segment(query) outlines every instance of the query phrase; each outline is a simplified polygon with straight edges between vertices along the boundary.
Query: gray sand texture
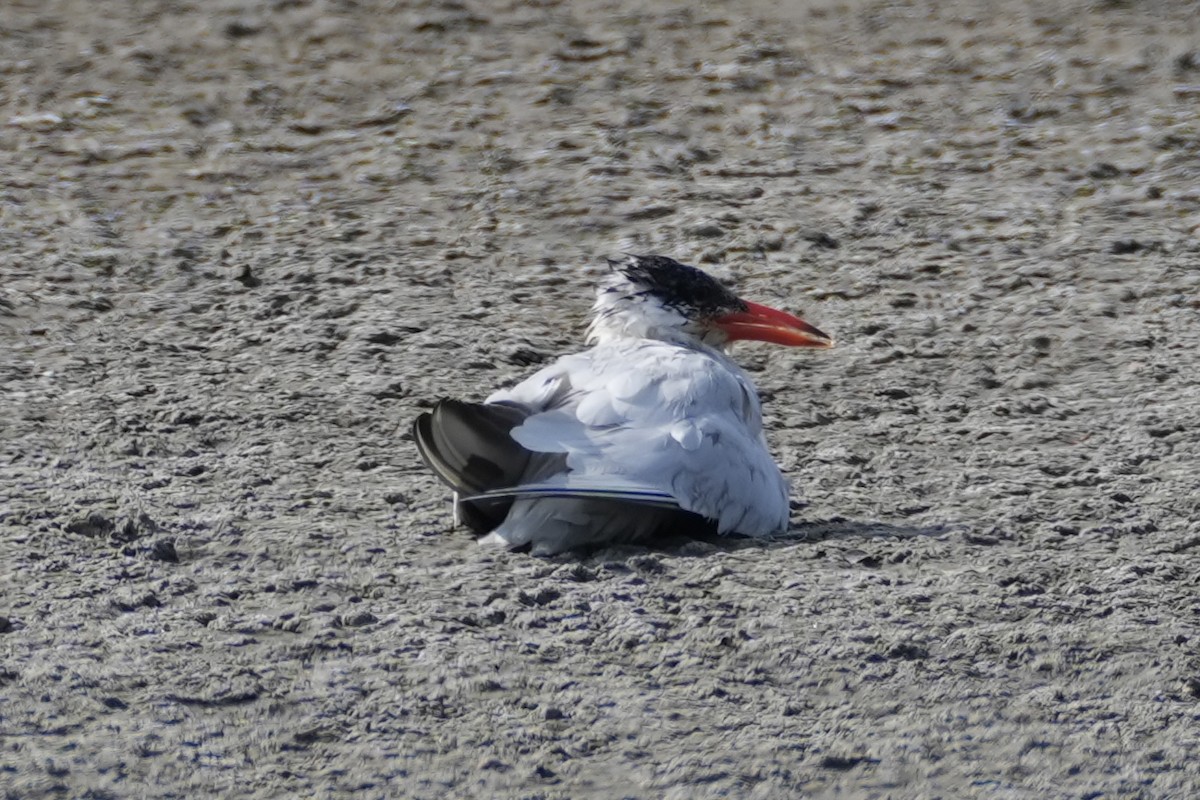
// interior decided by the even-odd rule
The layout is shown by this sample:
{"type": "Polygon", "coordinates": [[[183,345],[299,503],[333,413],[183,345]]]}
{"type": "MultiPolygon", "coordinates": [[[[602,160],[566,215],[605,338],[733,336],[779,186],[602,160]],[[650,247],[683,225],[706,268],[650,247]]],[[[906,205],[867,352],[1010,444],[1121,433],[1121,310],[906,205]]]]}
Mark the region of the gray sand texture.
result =
{"type": "Polygon", "coordinates": [[[15,0],[0,8],[0,798],[1095,798],[1200,797],[1200,17],[1193,2],[810,2],[242,0],[15,0]],[[418,460],[408,426],[441,396],[476,400],[581,346],[593,282],[620,251],[665,254],[714,272],[747,298],[797,312],[839,340],[828,353],[741,344],[734,351],[764,395],[768,442],[793,486],[791,530],[775,540],[675,539],[544,559],[483,549],[451,525],[447,493],[418,460]]]}

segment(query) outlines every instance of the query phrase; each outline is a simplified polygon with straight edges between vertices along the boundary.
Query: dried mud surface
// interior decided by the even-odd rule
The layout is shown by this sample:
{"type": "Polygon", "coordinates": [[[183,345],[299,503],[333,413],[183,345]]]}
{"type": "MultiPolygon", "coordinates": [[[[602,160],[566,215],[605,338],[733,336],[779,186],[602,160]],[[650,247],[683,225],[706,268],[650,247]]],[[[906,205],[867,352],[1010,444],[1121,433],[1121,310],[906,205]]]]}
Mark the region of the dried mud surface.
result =
{"type": "Polygon", "coordinates": [[[6,2],[0,50],[0,797],[251,797],[1189,797],[1200,787],[1200,478],[1200,247],[1200,25],[1190,2],[422,2],[283,0],[276,2],[6,2]],[[751,298],[797,310],[840,340],[828,354],[742,347],[767,401],[768,436],[798,498],[790,535],[777,541],[674,541],[549,560],[483,551],[450,525],[444,490],[419,466],[407,427],[438,396],[479,397],[580,344],[590,289],[606,254],[659,251],[713,269],[751,298]]]}

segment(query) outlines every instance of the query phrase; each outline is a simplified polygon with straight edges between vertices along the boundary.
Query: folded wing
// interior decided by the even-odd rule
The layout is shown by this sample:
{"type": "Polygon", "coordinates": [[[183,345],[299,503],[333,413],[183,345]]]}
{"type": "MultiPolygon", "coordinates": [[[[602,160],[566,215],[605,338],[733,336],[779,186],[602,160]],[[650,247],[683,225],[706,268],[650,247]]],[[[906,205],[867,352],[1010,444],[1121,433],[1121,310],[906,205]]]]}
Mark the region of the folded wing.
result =
{"type": "Polygon", "coordinates": [[[529,415],[511,430],[511,438],[531,453],[565,455],[565,470],[536,481],[539,491],[609,491],[660,503],[671,497],[680,508],[715,521],[720,532],[763,536],[787,527],[787,487],[762,438],[760,405],[747,379],[731,361],[703,352],[657,342],[641,341],[604,346],[563,359],[510,390],[494,393],[488,403],[509,403],[529,409],[529,415]]]}

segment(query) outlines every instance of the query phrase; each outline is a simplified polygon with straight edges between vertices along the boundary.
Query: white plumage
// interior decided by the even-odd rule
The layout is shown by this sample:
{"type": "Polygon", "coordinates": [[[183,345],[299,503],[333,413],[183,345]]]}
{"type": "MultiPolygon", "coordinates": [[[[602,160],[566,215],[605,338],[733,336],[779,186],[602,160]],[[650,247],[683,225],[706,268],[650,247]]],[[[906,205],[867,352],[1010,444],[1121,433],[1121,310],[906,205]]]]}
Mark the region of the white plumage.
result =
{"type": "MultiPolygon", "coordinates": [[[[514,439],[526,449],[541,453],[565,453],[567,471],[560,479],[600,485],[611,483],[671,495],[682,509],[716,521],[719,532],[760,536],[785,529],[788,516],[788,487],[764,443],[760,402],[749,377],[724,354],[701,343],[693,347],[641,338],[602,342],[584,353],[564,357],[515,387],[492,394],[487,403],[514,402],[535,412],[511,432],[514,439]]],[[[502,538],[510,537],[507,529],[498,532],[502,538]]]]}
{"type": "MultiPolygon", "coordinates": [[[[534,554],[548,554],[603,541],[642,539],[684,511],[713,522],[718,533],[763,536],[785,530],[788,522],[788,485],[770,454],[762,431],[761,403],[751,379],[723,350],[734,338],[755,338],[787,344],[825,347],[833,343],[826,335],[795,317],[741,300],[704,273],[662,257],[634,257],[615,265],[613,274],[600,288],[589,333],[592,349],[561,358],[512,388],[498,391],[486,399],[485,408],[511,407],[522,420],[505,433],[525,463],[512,485],[490,487],[487,497],[513,497],[504,519],[483,541],[508,547],[531,545],[534,554]]],[[[438,469],[429,453],[418,426],[418,441],[427,460],[438,469]]]]}

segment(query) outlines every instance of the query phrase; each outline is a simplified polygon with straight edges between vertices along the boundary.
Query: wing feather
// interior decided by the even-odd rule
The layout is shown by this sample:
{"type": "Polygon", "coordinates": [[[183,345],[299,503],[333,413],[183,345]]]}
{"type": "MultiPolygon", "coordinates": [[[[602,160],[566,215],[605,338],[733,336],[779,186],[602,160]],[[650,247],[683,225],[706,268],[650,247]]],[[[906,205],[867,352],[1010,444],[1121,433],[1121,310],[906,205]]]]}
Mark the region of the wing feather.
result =
{"type": "Polygon", "coordinates": [[[760,403],[748,377],[724,355],[650,340],[602,344],[584,353],[563,358],[511,389],[495,393],[488,401],[518,403],[535,412],[511,432],[517,443],[534,452],[565,453],[568,472],[561,482],[573,481],[591,491],[602,491],[607,483],[616,492],[670,493],[682,508],[716,521],[719,532],[765,535],[787,527],[787,485],[762,440],[760,403]]]}

